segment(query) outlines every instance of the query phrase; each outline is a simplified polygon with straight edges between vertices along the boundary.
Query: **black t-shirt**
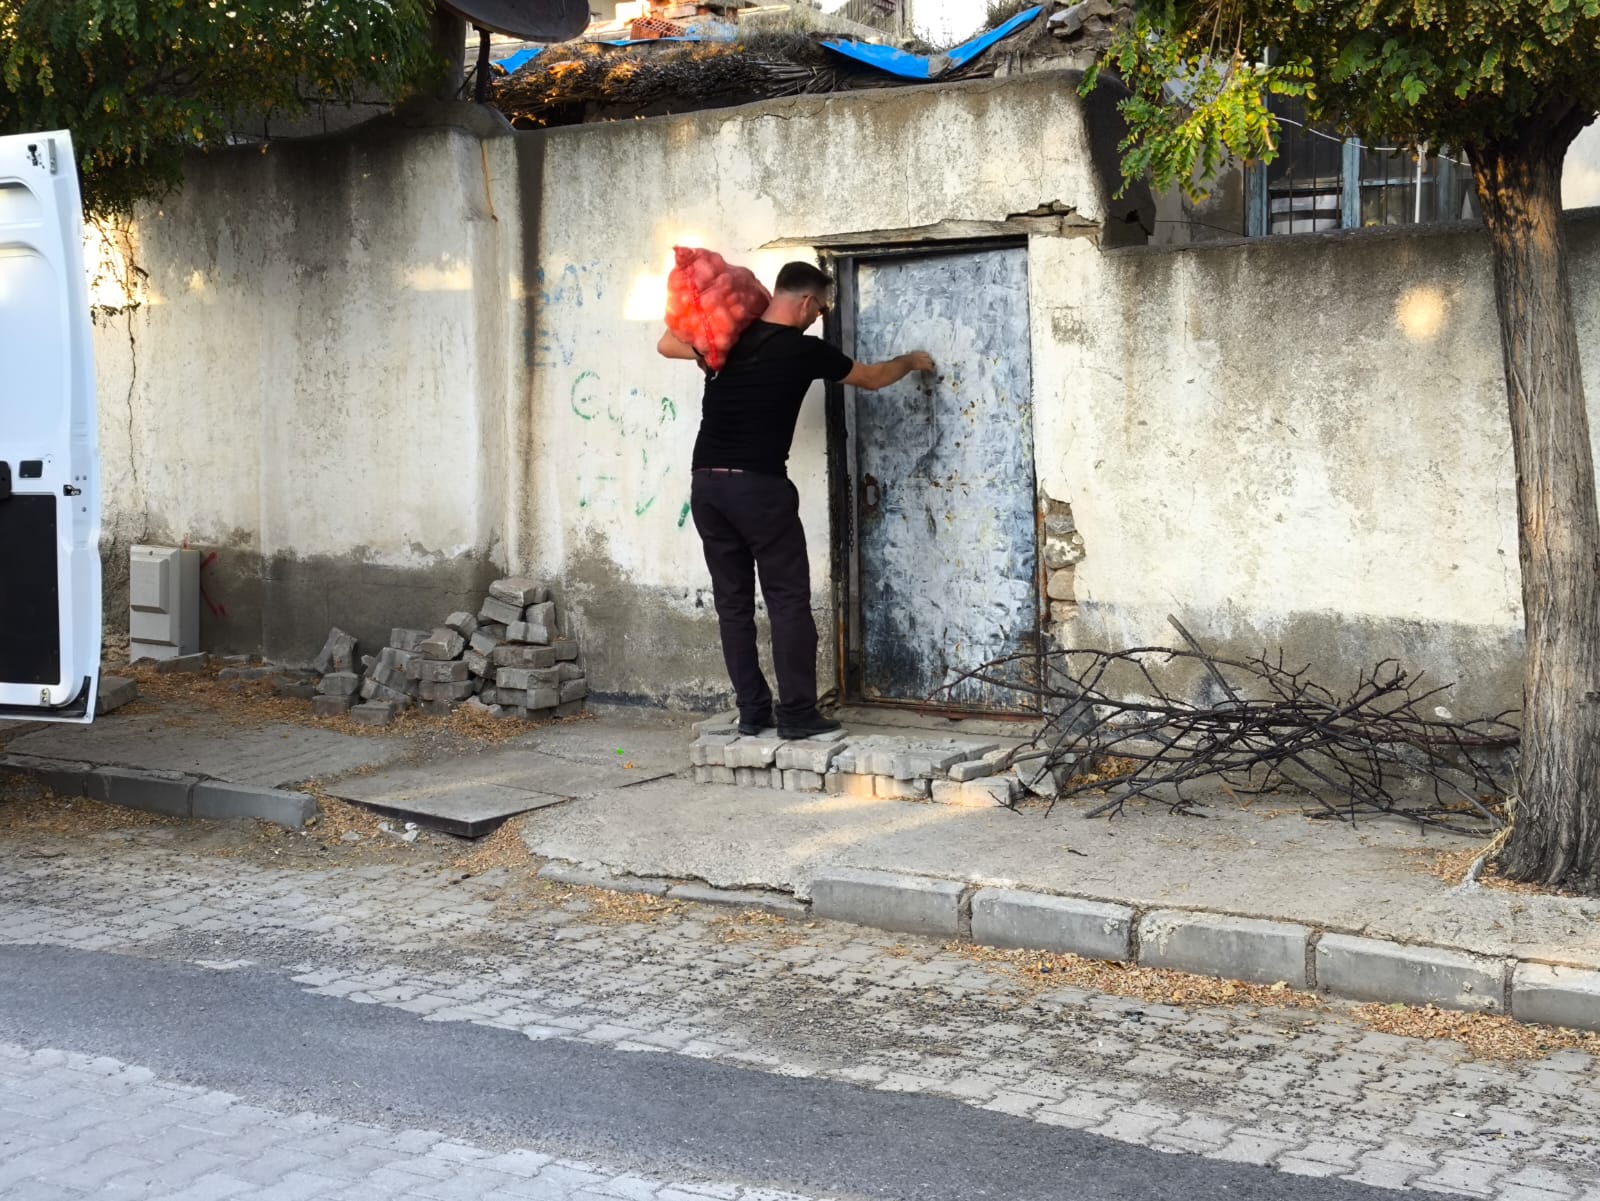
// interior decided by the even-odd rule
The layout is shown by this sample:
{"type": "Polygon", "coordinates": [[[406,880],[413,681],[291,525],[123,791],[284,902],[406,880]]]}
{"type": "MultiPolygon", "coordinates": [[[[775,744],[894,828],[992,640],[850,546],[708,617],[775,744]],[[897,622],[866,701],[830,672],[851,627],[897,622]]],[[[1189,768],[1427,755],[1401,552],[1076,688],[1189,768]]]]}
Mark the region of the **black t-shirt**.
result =
{"type": "Polygon", "coordinates": [[[701,424],[693,454],[693,468],[736,468],[783,477],[802,401],[815,380],[841,381],[855,365],[849,357],[819,338],[803,335],[798,329],[757,320],[732,348],[723,369],[706,381],[701,424]]]}

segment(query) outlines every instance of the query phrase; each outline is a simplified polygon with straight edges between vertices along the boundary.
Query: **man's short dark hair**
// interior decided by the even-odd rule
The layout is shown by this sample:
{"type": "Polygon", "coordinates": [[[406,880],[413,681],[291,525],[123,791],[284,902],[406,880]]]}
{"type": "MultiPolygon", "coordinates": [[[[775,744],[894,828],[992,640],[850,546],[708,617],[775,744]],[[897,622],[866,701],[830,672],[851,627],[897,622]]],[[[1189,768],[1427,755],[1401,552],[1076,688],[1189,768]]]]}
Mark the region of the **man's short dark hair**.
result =
{"type": "Polygon", "coordinates": [[[810,294],[825,298],[833,285],[833,280],[828,274],[813,264],[801,261],[796,261],[785,264],[778,274],[775,285],[775,291],[802,294],[810,294]]]}

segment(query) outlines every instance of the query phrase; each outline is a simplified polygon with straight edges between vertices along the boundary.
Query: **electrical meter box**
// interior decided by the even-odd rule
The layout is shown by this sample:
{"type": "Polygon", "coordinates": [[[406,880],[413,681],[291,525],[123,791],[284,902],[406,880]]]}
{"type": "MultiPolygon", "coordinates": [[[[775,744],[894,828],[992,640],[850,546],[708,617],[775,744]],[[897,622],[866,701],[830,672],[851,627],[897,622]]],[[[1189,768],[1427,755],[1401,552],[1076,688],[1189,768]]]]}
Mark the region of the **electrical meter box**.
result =
{"type": "Polygon", "coordinates": [[[199,555],[196,550],[136,545],[131,548],[129,585],[130,603],[130,658],[166,659],[199,652],[199,555]]]}

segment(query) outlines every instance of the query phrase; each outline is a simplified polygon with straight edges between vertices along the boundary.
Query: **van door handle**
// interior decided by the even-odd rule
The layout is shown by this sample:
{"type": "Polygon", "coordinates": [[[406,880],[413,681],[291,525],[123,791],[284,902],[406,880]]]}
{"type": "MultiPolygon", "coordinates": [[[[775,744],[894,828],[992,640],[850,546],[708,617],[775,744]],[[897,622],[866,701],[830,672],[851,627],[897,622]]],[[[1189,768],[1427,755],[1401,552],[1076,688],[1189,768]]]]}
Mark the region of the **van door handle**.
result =
{"type": "Polygon", "coordinates": [[[12,477],[10,463],[0,460],[0,501],[10,499],[12,495],[12,477]]]}

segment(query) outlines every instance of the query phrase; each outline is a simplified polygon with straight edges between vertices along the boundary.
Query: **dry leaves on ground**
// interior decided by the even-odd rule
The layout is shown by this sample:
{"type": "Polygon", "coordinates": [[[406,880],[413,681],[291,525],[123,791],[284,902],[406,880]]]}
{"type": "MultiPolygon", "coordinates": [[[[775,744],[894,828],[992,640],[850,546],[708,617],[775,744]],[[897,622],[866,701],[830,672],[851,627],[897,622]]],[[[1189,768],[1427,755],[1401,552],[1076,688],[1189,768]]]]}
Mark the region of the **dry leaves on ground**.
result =
{"type": "MultiPolygon", "coordinates": [[[[1404,853],[1420,862],[1421,867],[1427,874],[1455,887],[1462,884],[1476,861],[1495,846],[1492,842],[1451,850],[1442,850],[1430,848],[1408,848],[1404,853]]],[[[1526,896],[1572,897],[1576,894],[1539,885],[1510,881],[1499,875],[1492,863],[1486,863],[1476,882],[1486,888],[1526,896]]]]}
{"type": "Polygon", "coordinates": [[[1557,1051],[1570,1049],[1586,1052],[1600,1060],[1600,1034],[1581,1032],[1520,1022],[1506,1015],[1470,1014],[1431,1007],[1371,1004],[1357,1007],[1354,1012],[1363,1023],[1380,1032],[1406,1037],[1453,1040],[1462,1044],[1475,1057],[1501,1060],[1538,1059],[1557,1051]]]}
{"type": "Polygon", "coordinates": [[[1027,950],[1008,950],[954,942],[948,948],[975,960],[1005,968],[1037,990],[1066,987],[1089,989],[1150,1002],[1182,1006],[1246,1004],[1291,1009],[1323,1009],[1326,1003],[1313,994],[1292,989],[1286,984],[1260,985],[1165,970],[1027,950]]]}
{"type": "Polygon", "coordinates": [[[774,950],[805,944],[808,940],[807,930],[812,927],[804,923],[796,925],[783,916],[759,910],[742,910],[719,915],[713,922],[713,928],[725,944],[759,939],[774,950]]]}
{"type": "Polygon", "coordinates": [[[524,817],[513,817],[502,824],[489,835],[480,839],[462,854],[451,860],[450,867],[470,877],[501,868],[513,869],[526,868],[532,863],[532,857],[522,836],[524,817]]]}
{"type": "Polygon", "coordinates": [[[125,828],[175,824],[178,819],[108,804],[86,797],[62,797],[26,782],[11,786],[0,782],[0,831],[15,834],[57,835],[68,836],[97,833],[125,828]]]}
{"type": "Polygon", "coordinates": [[[588,720],[587,715],[548,722],[494,717],[485,711],[461,705],[446,716],[429,716],[414,708],[399,715],[387,726],[361,725],[346,714],[328,717],[315,715],[308,700],[277,695],[270,680],[222,679],[218,665],[201,672],[163,674],[151,665],[141,664],[124,669],[140,686],[140,698],[117,711],[119,715],[160,714],[167,725],[195,725],[195,716],[178,707],[198,707],[234,726],[251,726],[274,722],[293,724],[352,736],[407,738],[427,736],[486,744],[500,743],[546,725],[588,720]]]}

